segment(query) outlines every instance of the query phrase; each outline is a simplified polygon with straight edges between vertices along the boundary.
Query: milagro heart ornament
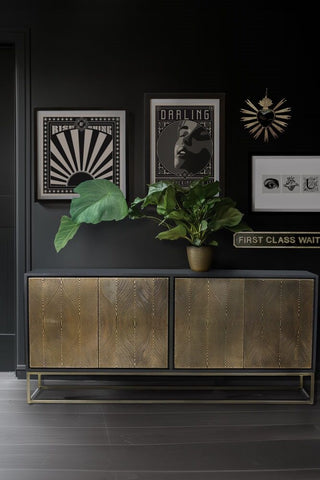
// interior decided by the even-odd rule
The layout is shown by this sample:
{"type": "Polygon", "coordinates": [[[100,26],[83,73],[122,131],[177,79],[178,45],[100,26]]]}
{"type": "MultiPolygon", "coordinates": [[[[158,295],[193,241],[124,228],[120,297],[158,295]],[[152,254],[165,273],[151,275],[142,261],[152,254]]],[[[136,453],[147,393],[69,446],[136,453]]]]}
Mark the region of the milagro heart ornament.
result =
{"type": "Polygon", "coordinates": [[[287,101],[284,98],[278,102],[274,108],[270,108],[273,104],[272,100],[268,97],[268,90],[266,89],[265,97],[261,100],[258,103],[261,108],[256,107],[248,98],[245,102],[249,107],[251,109],[244,108],[240,111],[245,115],[240,119],[244,123],[244,127],[249,130],[249,133],[254,136],[254,139],[258,139],[262,133],[264,142],[268,142],[271,134],[274,139],[278,138],[278,134],[283,132],[288,125],[285,120],[289,120],[292,116],[287,113],[291,111],[290,107],[279,108],[287,101]]]}

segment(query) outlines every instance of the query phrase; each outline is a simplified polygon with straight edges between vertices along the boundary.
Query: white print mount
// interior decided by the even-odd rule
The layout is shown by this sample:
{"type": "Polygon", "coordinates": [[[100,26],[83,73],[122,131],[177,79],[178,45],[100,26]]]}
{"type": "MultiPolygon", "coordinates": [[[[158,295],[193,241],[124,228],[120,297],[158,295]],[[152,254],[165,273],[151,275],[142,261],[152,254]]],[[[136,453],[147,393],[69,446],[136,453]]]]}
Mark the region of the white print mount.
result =
{"type": "Polygon", "coordinates": [[[320,211],[320,156],[284,155],[286,156],[252,156],[252,210],[258,212],[315,212],[320,211]]]}

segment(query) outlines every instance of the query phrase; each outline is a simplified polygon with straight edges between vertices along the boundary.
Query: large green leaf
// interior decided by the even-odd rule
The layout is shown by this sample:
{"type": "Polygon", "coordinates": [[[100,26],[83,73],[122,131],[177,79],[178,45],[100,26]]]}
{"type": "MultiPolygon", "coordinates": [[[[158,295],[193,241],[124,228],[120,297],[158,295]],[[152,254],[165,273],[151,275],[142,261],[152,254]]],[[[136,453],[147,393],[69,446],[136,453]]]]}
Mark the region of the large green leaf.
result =
{"type": "Polygon", "coordinates": [[[66,216],[62,216],[59,227],[58,231],[55,236],[54,243],[55,248],[58,253],[68,242],[70,240],[74,237],[80,226],[80,224],[76,224],[70,217],[66,216]]]}
{"type": "Polygon", "coordinates": [[[211,231],[216,231],[226,227],[234,227],[240,223],[242,219],[243,215],[237,208],[227,205],[225,205],[218,209],[215,216],[214,215],[213,221],[209,223],[211,231]]]}
{"type": "Polygon", "coordinates": [[[96,224],[102,221],[119,220],[125,218],[128,214],[128,207],[126,201],[122,192],[118,186],[107,180],[101,179],[84,181],[73,190],[81,196],[72,200],[70,210],[71,217],[74,223],[87,223],[96,224]]]}
{"type": "Polygon", "coordinates": [[[176,240],[180,238],[184,238],[186,234],[186,230],[184,226],[183,225],[179,225],[175,227],[166,231],[164,231],[160,233],[156,236],[157,239],[162,240],[176,240]]]}

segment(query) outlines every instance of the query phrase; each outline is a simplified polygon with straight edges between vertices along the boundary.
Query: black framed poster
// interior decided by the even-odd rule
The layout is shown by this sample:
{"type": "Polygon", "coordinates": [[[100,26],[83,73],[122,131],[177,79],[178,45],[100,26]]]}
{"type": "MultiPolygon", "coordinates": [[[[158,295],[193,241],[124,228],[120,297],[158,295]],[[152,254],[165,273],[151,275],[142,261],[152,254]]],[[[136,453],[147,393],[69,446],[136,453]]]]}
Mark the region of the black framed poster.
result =
{"type": "Polygon", "coordinates": [[[125,167],[126,158],[125,145],[125,111],[97,110],[36,110],[37,140],[37,199],[70,199],[76,196],[73,192],[73,188],[83,181],[93,179],[107,179],[118,185],[125,195],[126,178],[125,167]]]}
{"type": "Polygon", "coordinates": [[[149,184],[163,180],[175,181],[183,186],[187,186],[191,182],[207,175],[211,181],[218,180],[223,184],[224,130],[224,94],[145,94],[146,122],[146,154],[149,158],[149,184]]]}

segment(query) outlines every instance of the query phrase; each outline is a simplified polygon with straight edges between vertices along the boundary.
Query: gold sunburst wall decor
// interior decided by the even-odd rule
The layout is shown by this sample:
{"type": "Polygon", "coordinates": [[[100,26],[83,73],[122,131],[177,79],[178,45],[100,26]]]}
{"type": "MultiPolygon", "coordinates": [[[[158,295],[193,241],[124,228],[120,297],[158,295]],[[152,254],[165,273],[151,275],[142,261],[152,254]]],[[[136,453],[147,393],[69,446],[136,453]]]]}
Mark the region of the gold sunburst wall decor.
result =
{"type": "Polygon", "coordinates": [[[249,108],[242,108],[240,112],[245,115],[241,117],[241,121],[244,123],[244,127],[249,130],[249,132],[256,140],[263,134],[263,141],[268,142],[271,134],[271,136],[276,139],[284,130],[288,125],[287,121],[292,117],[288,114],[292,109],[289,107],[281,108],[287,100],[284,98],[277,103],[275,107],[272,108],[273,102],[268,96],[268,89],[266,89],[265,97],[257,103],[262,108],[256,107],[248,98],[245,102],[249,108]]]}

